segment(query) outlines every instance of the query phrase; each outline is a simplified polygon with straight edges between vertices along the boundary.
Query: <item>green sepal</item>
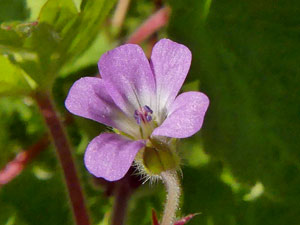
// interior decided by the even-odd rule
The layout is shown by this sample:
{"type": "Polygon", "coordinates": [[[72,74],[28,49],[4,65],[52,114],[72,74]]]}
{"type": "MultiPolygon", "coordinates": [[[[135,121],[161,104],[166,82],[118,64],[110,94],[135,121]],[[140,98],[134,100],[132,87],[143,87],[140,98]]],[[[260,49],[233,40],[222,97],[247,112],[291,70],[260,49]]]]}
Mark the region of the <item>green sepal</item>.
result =
{"type": "Polygon", "coordinates": [[[143,154],[143,163],[147,173],[151,175],[159,175],[161,172],[174,169],[178,169],[180,164],[180,159],[176,152],[177,151],[172,150],[168,145],[162,142],[157,141],[153,141],[152,143],[151,141],[152,146],[148,145],[146,146],[144,151],[143,154]]]}

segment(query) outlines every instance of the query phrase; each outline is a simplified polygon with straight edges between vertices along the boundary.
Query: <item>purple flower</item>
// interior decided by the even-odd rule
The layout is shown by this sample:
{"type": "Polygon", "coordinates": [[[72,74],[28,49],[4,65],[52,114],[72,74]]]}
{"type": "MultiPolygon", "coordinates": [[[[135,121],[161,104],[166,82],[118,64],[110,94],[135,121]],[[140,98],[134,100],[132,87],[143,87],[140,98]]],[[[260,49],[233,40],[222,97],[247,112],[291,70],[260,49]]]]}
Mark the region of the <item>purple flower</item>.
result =
{"type": "Polygon", "coordinates": [[[167,39],[162,39],[154,46],[149,64],[143,50],[137,45],[127,43],[104,54],[99,61],[98,66],[102,79],[94,77],[84,77],[75,82],[70,90],[65,103],[67,109],[73,114],[88,118],[116,129],[127,135],[122,135],[111,133],[102,133],[91,141],[86,150],[84,160],[86,168],[97,177],[102,177],[110,181],[121,179],[126,173],[134,160],[137,153],[143,148],[150,137],[156,137],[185,138],[191,136],[200,130],[209,102],[207,96],[199,92],[187,92],[177,95],[188,73],[191,62],[191,53],[187,47],[167,39]]]}

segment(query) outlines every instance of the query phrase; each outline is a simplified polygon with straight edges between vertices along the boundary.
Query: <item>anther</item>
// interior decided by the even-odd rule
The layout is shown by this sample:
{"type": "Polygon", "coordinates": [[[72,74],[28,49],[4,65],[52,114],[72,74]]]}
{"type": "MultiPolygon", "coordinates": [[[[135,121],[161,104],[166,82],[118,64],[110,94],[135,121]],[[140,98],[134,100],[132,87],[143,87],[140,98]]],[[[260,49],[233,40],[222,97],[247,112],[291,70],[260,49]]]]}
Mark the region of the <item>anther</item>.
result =
{"type": "Polygon", "coordinates": [[[142,123],[140,122],[146,123],[151,121],[152,119],[152,114],[153,112],[149,106],[146,105],[141,108],[137,110],[135,110],[134,115],[134,117],[137,123],[140,124],[142,123]]]}

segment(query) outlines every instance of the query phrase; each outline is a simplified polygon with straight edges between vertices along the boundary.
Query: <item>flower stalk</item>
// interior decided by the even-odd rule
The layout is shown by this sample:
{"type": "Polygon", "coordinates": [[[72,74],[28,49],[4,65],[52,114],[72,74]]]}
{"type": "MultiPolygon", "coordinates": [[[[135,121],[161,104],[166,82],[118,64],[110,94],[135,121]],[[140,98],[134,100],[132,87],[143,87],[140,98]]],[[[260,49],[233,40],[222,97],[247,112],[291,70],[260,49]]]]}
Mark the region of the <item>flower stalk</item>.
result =
{"type": "Polygon", "coordinates": [[[164,184],[166,188],[167,196],[164,211],[162,220],[161,225],[171,225],[175,222],[176,214],[177,208],[178,210],[179,201],[181,190],[180,184],[177,173],[175,170],[169,170],[161,173],[161,177],[164,184]]]}
{"type": "Polygon", "coordinates": [[[123,225],[125,222],[127,212],[128,204],[130,198],[131,192],[129,184],[126,181],[122,180],[124,181],[120,182],[115,191],[115,200],[112,214],[111,225],[123,225]]]}
{"type": "Polygon", "coordinates": [[[64,176],[66,183],[67,189],[71,202],[73,213],[75,219],[76,225],[90,225],[88,214],[85,205],[83,193],[80,184],[76,169],[75,164],[72,157],[71,149],[69,144],[61,122],[55,110],[54,106],[48,93],[40,92],[34,96],[36,101],[43,116],[52,138],[54,143],[58,158],[62,167],[64,176]]]}
{"type": "Polygon", "coordinates": [[[161,8],[150,17],[133,33],[126,42],[127,43],[137,44],[140,43],[149,37],[167,24],[169,20],[170,12],[171,11],[169,7],[165,6],[166,7],[161,8]]]}
{"type": "Polygon", "coordinates": [[[112,26],[119,29],[121,28],[125,18],[126,14],[127,13],[130,2],[130,0],[119,0],[119,1],[116,8],[112,21],[112,26]]]}
{"type": "Polygon", "coordinates": [[[21,153],[18,153],[16,157],[11,161],[1,170],[0,171],[0,187],[10,182],[11,181],[20,174],[28,163],[36,156],[47,147],[49,143],[49,139],[48,136],[45,136],[42,138],[36,143],[28,149],[20,152],[21,153]]]}

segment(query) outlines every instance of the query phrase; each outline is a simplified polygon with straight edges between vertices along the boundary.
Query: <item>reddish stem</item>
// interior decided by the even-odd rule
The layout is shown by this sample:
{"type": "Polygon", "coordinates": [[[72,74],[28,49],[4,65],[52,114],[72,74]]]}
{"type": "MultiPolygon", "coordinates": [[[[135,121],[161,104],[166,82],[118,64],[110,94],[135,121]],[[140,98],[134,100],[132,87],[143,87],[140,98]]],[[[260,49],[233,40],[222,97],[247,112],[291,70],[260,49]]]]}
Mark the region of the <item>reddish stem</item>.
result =
{"type": "Polygon", "coordinates": [[[35,144],[28,149],[29,150],[22,151],[19,153],[17,155],[13,160],[8,163],[7,164],[0,172],[0,187],[5,184],[6,184],[12,180],[21,173],[25,166],[36,156],[43,150],[47,147],[49,143],[49,139],[48,136],[45,136],[41,139],[35,144]]]}
{"type": "Polygon", "coordinates": [[[60,121],[53,105],[51,99],[49,95],[45,93],[38,93],[35,98],[42,114],[49,130],[54,143],[59,160],[63,170],[64,176],[66,182],[68,193],[70,198],[74,216],[77,225],[90,225],[88,214],[85,205],[83,194],[77,174],[74,161],[73,160],[70,146],[69,144],[61,122],[60,121]]]}
{"type": "Polygon", "coordinates": [[[135,31],[127,41],[127,43],[138,44],[142,42],[142,41],[146,39],[161,28],[166,25],[169,19],[170,9],[169,7],[163,7],[155,13],[149,18],[138,28],[136,32],[135,31]]]}
{"type": "Polygon", "coordinates": [[[154,3],[156,10],[162,7],[163,5],[163,1],[161,0],[154,0],[154,3]]]}
{"type": "Polygon", "coordinates": [[[200,214],[198,213],[193,213],[195,214],[190,214],[182,218],[173,224],[176,225],[184,225],[185,224],[193,218],[195,216],[200,214]]]}
{"type": "Polygon", "coordinates": [[[137,176],[131,175],[134,173],[135,169],[131,167],[125,176],[125,177],[120,180],[116,182],[104,182],[109,185],[107,187],[111,189],[112,190],[115,197],[115,199],[111,222],[111,225],[123,225],[126,219],[127,209],[128,204],[130,197],[137,188],[142,184],[141,179],[142,178],[137,176]]]}
{"type": "MultiPolygon", "coordinates": [[[[157,31],[155,32],[150,36],[146,46],[145,53],[147,57],[148,58],[150,59],[152,51],[153,48],[156,43],[157,43],[158,39],[158,33],[157,31]]],[[[154,5],[155,5],[154,9],[154,13],[159,10],[162,7],[163,3],[162,5],[162,0],[154,0],[154,5]]]]}
{"type": "Polygon", "coordinates": [[[158,221],[156,213],[154,209],[152,209],[152,225],[160,225],[158,221]]]}
{"type": "MultiPolygon", "coordinates": [[[[19,175],[32,160],[43,150],[50,144],[49,137],[46,133],[44,137],[39,140],[33,145],[28,148],[28,150],[21,151],[12,161],[8,162],[2,170],[0,170],[0,187],[10,182],[19,175]]],[[[65,118],[64,124],[67,125],[73,122],[73,119],[70,114],[66,113],[65,118]]]]}
{"type": "Polygon", "coordinates": [[[115,196],[115,201],[113,210],[112,217],[111,225],[124,225],[125,220],[126,218],[128,203],[131,194],[131,190],[129,184],[128,184],[125,179],[125,182],[120,182],[117,187],[114,194],[115,196]]]}

